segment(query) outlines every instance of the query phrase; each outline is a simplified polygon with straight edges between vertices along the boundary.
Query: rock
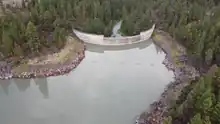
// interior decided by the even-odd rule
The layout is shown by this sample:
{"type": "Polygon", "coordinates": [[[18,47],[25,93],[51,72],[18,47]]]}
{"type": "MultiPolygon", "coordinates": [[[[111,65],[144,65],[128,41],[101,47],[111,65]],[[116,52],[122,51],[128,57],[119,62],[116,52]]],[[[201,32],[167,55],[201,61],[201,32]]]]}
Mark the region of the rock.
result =
{"type": "Polygon", "coordinates": [[[168,70],[172,70],[174,73],[175,77],[175,81],[170,83],[165,90],[161,95],[160,99],[152,104],[151,104],[150,108],[151,108],[149,112],[147,112],[145,117],[139,118],[139,120],[143,119],[145,120],[145,124],[161,124],[162,122],[164,112],[166,112],[168,107],[167,106],[168,104],[166,103],[168,100],[170,96],[168,96],[169,91],[176,92],[177,92],[181,89],[176,89],[178,85],[182,86],[183,87],[185,85],[179,85],[184,82],[185,82],[186,79],[195,79],[198,75],[199,77],[199,73],[194,67],[187,65],[186,64],[185,61],[189,60],[188,59],[184,52],[183,53],[181,56],[177,57],[179,62],[181,62],[186,65],[183,66],[184,67],[175,67],[168,55],[167,55],[162,63],[166,66],[168,70]]]}

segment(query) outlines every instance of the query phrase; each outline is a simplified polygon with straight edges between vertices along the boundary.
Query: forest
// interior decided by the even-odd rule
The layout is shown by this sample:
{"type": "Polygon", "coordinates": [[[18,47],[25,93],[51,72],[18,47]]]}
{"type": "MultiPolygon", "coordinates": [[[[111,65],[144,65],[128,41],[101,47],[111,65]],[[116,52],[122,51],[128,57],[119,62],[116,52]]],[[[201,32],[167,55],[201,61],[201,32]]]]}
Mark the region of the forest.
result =
{"type": "Polygon", "coordinates": [[[171,106],[171,107],[166,115],[166,120],[165,118],[163,124],[219,124],[220,122],[220,84],[220,68],[215,65],[213,65],[207,73],[198,79],[194,80],[186,87],[184,89],[182,93],[179,97],[175,104],[171,106]]]}

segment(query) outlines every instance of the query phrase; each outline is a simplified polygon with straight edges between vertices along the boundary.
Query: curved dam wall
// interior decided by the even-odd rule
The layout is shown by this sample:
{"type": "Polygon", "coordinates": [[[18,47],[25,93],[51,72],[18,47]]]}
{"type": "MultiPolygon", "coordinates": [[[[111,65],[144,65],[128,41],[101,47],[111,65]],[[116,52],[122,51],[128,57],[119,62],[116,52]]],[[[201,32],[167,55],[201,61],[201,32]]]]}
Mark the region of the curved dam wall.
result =
{"type": "Polygon", "coordinates": [[[73,29],[73,31],[76,35],[78,38],[87,43],[99,45],[111,46],[115,46],[122,45],[131,44],[141,42],[149,39],[151,36],[154,30],[155,26],[155,24],[154,24],[151,29],[148,30],[140,33],[141,34],[133,36],[119,37],[104,37],[104,35],[99,35],[91,34],[83,32],[73,29]]]}

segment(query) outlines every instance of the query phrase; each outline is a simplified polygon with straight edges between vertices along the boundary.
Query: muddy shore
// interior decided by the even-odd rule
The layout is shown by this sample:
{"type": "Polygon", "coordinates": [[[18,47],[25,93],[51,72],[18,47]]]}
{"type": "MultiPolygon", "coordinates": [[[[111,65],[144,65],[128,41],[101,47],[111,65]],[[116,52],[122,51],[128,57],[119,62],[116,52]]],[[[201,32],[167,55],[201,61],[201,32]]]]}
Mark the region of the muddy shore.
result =
{"type": "Polygon", "coordinates": [[[5,80],[3,79],[20,78],[26,79],[33,78],[41,78],[45,77],[54,76],[62,75],[66,74],[70,72],[79,65],[82,60],[84,59],[85,55],[85,44],[84,47],[82,51],[77,53],[77,56],[69,59],[63,63],[61,64],[54,64],[36,65],[28,65],[28,70],[27,72],[23,72],[19,74],[14,73],[12,70],[13,69],[7,66],[9,65],[3,65],[6,67],[2,67],[1,71],[0,69],[0,79],[5,80]]]}
{"type": "Polygon", "coordinates": [[[195,68],[188,64],[188,57],[187,57],[185,48],[176,42],[169,34],[162,31],[161,31],[156,30],[154,35],[153,38],[154,43],[163,49],[163,50],[166,54],[165,61],[164,59],[163,63],[167,68],[168,70],[172,70],[174,74],[174,81],[169,84],[165,89],[158,101],[152,102],[154,103],[150,105],[149,110],[141,114],[136,121],[136,124],[162,124],[162,121],[166,115],[166,113],[171,104],[176,101],[181,93],[182,89],[189,84],[189,82],[199,76],[199,73],[195,68]],[[179,53],[175,55],[171,53],[179,53]]]}

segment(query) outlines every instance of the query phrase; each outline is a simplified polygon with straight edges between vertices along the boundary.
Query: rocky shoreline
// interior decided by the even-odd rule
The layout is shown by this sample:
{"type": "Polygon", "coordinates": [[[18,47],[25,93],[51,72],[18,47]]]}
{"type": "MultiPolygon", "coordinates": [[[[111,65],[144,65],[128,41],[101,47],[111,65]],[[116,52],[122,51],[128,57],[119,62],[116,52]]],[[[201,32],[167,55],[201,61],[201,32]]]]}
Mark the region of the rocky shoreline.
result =
{"type": "Polygon", "coordinates": [[[70,72],[79,65],[82,60],[84,59],[85,55],[85,44],[84,47],[82,51],[78,53],[77,52],[77,57],[75,58],[70,59],[65,62],[61,64],[39,65],[28,65],[28,72],[23,72],[20,74],[16,74],[12,72],[11,68],[6,65],[5,67],[1,67],[2,69],[0,71],[0,79],[3,80],[14,78],[20,78],[24,79],[35,78],[41,78],[45,77],[54,76],[63,75],[70,72]]]}
{"type": "MultiPolygon", "coordinates": [[[[200,75],[198,71],[193,67],[188,64],[187,65],[188,58],[186,54],[185,49],[183,46],[178,46],[179,51],[181,51],[177,57],[177,61],[184,65],[180,66],[176,66],[176,64],[174,64],[172,57],[171,57],[169,49],[172,49],[168,47],[170,45],[164,45],[164,42],[166,42],[166,40],[164,41],[163,42],[161,46],[161,41],[156,41],[158,40],[154,39],[155,44],[156,44],[161,47],[166,54],[165,61],[164,59],[163,63],[167,68],[168,70],[172,70],[174,74],[174,81],[169,84],[165,89],[165,90],[161,95],[161,96],[158,101],[156,101],[152,104],[149,106],[150,110],[141,114],[136,121],[136,124],[162,124],[162,121],[166,115],[167,109],[168,111],[169,106],[172,102],[170,101],[174,101],[177,100],[179,95],[180,95],[182,89],[189,84],[189,81],[194,79],[200,75]]],[[[161,34],[159,33],[158,33],[159,35],[161,34]]]]}

